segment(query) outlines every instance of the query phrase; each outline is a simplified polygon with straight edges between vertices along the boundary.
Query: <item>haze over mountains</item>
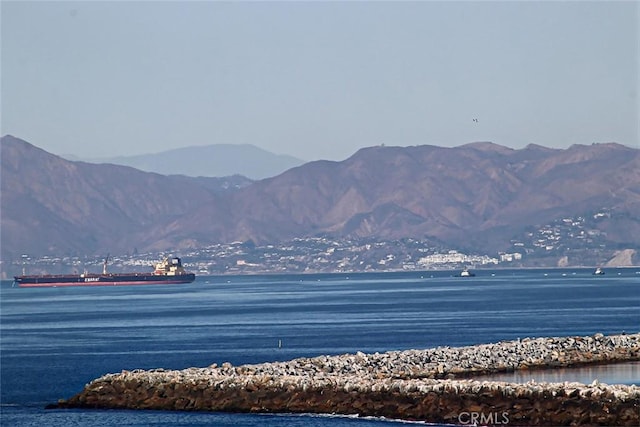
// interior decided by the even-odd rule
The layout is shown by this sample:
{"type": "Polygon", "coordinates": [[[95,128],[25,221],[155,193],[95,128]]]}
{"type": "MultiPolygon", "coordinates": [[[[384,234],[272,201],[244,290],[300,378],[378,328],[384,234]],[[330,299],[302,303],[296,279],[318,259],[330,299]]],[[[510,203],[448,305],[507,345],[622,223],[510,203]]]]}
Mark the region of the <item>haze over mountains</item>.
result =
{"type": "Polygon", "coordinates": [[[216,144],[212,145],[187,147],[155,153],[133,156],[121,156],[117,157],[86,160],[95,163],[110,163],[120,165],[130,166],[143,171],[159,173],[165,175],[183,175],[195,177],[218,177],[229,176],[238,174],[254,180],[268,178],[279,174],[290,168],[301,165],[304,161],[288,155],[277,155],[250,144],[216,144]]]}
{"type": "Polygon", "coordinates": [[[612,245],[637,248],[640,240],[640,150],[616,144],[575,145],[567,149],[552,149],[531,145],[519,151],[490,143],[474,143],[452,148],[429,146],[397,147],[381,146],[362,149],[343,162],[315,161],[291,168],[276,176],[252,182],[242,178],[198,178],[162,175],[113,164],[94,164],[65,160],[9,135],[1,139],[2,260],[8,262],[23,255],[81,255],[195,248],[221,242],[244,241],[276,243],[303,236],[372,237],[381,239],[420,238],[439,240],[454,248],[462,248],[479,253],[494,253],[509,247],[511,240],[532,226],[568,217],[593,214],[605,208],[616,214],[600,225],[612,245]]]}

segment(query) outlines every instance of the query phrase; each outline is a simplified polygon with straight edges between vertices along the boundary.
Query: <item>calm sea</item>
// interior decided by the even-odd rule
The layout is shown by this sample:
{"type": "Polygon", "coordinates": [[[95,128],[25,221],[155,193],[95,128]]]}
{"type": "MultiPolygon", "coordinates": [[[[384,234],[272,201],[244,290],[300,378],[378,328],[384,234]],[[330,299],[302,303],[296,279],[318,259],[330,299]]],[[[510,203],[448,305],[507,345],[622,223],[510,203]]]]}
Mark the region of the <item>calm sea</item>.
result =
{"type": "MultiPolygon", "coordinates": [[[[229,414],[146,411],[44,410],[45,405],[78,393],[87,382],[106,373],[137,369],[202,367],[227,361],[235,365],[290,359],[303,356],[427,348],[441,345],[458,346],[528,337],[605,334],[640,331],[640,269],[609,269],[605,276],[591,276],[591,270],[555,270],[479,270],[474,278],[454,278],[447,272],[200,277],[193,284],[164,286],[24,289],[12,287],[12,282],[2,282],[0,289],[1,414],[0,424],[10,426],[214,426],[372,426],[393,425],[397,421],[334,416],[229,414]]],[[[568,379],[589,382],[598,377],[601,382],[640,383],[640,366],[631,364],[609,371],[590,370],[568,379]]]]}

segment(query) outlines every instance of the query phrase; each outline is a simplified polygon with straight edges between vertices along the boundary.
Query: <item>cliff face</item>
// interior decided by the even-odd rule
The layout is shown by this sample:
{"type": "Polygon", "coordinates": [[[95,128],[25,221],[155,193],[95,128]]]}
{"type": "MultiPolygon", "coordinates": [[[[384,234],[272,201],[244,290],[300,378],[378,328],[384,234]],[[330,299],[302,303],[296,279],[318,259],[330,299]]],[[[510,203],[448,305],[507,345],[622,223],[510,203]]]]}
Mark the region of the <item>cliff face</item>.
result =
{"type": "Polygon", "coordinates": [[[503,250],[511,238],[529,226],[609,208],[616,213],[616,219],[601,223],[603,234],[615,245],[636,241],[640,233],[640,151],[615,144],[575,146],[562,151],[530,146],[519,151],[488,143],[478,143],[452,148],[430,146],[365,148],[343,162],[316,161],[293,168],[275,177],[250,183],[243,181],[234,189],[222,191],[219,187],[240,181],[165,176],[122,166],[67,161],[11,136],[2,137],[1,223],[3,260],[18,259],[21,254],[48,255],[123,253],[139,250],[177,250],[223,242],[252,240],[257,243],[274,243],[298,237],[325,235],[337,237],[373,237],[381,239],[422,238],[442,241],[451,247],[462,247],[480,252],[503,250]]]}
{"type": "Polygon", "coordinates": [[[630,249],[625,250],[617,251],[614,257],[605,265],[608,267],[621,267],[634,265],[634,260],[637,255],[637,251],[630,249]]]}

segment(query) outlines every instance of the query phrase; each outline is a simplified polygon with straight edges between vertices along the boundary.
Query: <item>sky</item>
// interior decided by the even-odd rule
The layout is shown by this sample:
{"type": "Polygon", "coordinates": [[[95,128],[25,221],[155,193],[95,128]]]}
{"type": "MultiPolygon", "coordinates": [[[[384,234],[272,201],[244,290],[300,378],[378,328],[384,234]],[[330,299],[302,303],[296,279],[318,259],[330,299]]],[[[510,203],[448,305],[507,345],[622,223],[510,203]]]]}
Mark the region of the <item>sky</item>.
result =
{"type": "Polygon", "coordinates": [[[41,2],[1,0],[0,134],[12,134],[54,154],[93,158],[154,153],[180,147],[213,144],[251,144],[277,154],[286,154],[305,160],[343,160],[363,147],[378,145],[423,145],[455,146],[485,140],[516,149],[531,143],[558,148],[609,141],[639,148],[639,2],[517,1],[415,1],[411,2],[353,1],[214,2],[125,1],[41,2]]]}

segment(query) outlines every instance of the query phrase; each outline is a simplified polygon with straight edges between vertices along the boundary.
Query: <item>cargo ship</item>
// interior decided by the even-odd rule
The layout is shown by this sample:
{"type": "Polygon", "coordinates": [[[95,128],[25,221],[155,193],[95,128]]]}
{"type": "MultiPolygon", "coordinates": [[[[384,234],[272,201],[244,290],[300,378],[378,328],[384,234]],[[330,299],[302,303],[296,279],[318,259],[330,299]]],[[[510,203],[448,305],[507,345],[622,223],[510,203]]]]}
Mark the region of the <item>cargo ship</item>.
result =
{"type": "Polygon", "coordinates": [[[155,270],[151,273],[107,273],[107,269],[108,257],[104,261],[103,271],[102,274],[91,273],[60,275],[23,275],[14,277],[14,285],[16,284],[20,287],[50,287],[73,286],[111,286],[134,285],[175,284],[192,283],[195,279],[195,274],[187,272],[182,265],[181,259],[177,257],[166,258],[155,265],[155,270]]]}

